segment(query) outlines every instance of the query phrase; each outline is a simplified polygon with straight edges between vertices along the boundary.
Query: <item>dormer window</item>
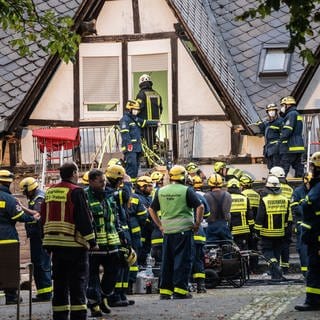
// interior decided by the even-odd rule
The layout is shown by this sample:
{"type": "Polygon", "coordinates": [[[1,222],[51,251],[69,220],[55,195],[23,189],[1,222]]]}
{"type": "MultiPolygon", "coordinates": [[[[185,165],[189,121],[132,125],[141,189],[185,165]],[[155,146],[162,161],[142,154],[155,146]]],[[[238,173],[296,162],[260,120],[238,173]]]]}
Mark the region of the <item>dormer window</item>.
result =
{"type": "Polygon", "coordinates": [[[291,54],[286,52],[287,46],[285,45],[278,45],[280,44],[272,45],[268,44],[263,47],[261,54],[259,68],[259,76],[262,77],[283,76],[287,76],[289,72],[289,66],[290,58],[291,54]]]}

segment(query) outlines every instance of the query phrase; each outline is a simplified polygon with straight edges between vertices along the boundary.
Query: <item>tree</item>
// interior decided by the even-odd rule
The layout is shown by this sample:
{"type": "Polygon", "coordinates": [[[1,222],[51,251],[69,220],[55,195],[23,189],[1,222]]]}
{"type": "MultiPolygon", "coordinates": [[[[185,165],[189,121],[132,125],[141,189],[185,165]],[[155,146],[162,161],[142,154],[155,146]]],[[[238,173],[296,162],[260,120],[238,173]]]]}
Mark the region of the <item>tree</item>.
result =
{"type": "Polygon", "coordinates": [[[35,44],[47,53],[51,55],[57,54],[61,59],[67,63],[73,61],[77,52],[81,37],[72,30],[73,24],[72,18],[65,16],[58,16],[53,10],[43,11],[38,11],[36,6],[33,0],[0,0],[0,25],[4,31],[11,31],[14,39],[10,40],[10,45],[18,50],[18,52],[21,56],[32,55],[33,51],[29,48],[31,44],[35,44]]]}
{"type": "Polygon", "coordinates": [[[293,52],[297,47],[300,52],[300,56],[310,64],[315,64],[315,57],[313,51],[307,47],[307,37],[311,37],[315,35],[315,33],[319,34],[319,32],[314,30],[314,25],[320,23],[320,13],[317,9],[319,8],[320,0],[257,0],[260,4],[254,8],[250,8],[241,15],[237,17],[237,20],[246,20],[249,18],[253,18],[260,16],[262,19],[270,15],[273,10],[278,11],[282,5],[287,6],[289,11],[289,21],[286,26],[290,34],[290,40],[288,48],[288,52],[293,52]]]}

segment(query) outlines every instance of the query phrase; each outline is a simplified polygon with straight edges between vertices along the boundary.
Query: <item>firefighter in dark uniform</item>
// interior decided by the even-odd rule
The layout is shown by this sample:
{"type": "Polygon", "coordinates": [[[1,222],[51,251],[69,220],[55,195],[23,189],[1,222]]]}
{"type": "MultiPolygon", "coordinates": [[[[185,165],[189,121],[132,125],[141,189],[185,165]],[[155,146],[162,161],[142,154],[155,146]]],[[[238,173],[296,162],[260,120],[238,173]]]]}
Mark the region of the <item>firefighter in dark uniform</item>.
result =
{"type": "Polygon", "coordinates": [[[203,213],[203,206],[192,188],[185,185],[186,171],[183,166],[175,165],[169,171],[170,184],[161,188],[155,195],[154,199],[149,209],[149,212],[154,222],[164,234],[163,251],[163,259],[161,267],[160,300],[169,300],[173,295],[173,299],[187,299],[193,297],[188,291],[188,281],[191,271],[193,236],[193,232],[197,232],[202,221],[203,213]],[[161,220],[156,214],[161,209],[161,220]],[[196,217],[194,218],[193,209],[196,209],[196,217]]]}
{"type": "MultiPolygon", "coordinates": [[[[249,175],[248,174],[244,174],[240,179],[240,184],[242,188],[242,194],[244,194],[249,200],[253,216],[253,219],[255,222],[257,214],[260,202],[260,197],[259,193],[255,191],[252,187],[253,182],[253,178],[249,175]]],[[[256,234],[252,228],[251,230],[248,247],[250,251],[251,250],[258,251],[258,243],[259,239],[256,234]]],[[[258,256],[250,256],[249,261],[250,270],[253,272],[257,272],[258,264],[258,256]]]]}
{"type": "Polygon", "coordinates": [[[206,199],[210,209],[210,214],[206,220],[208,224],[206,232],[206,239],[208,243],[221,240],[232,240],[233,238],[230,229],[230,223],[231,217],[230,212],[232,200],[230,193],[222,189],[223,185],[223,180],[220,174],[214,173],[209,177],[208,182],[208,186],[212,189],[203,195],[206,199]]]}
{"type": "Polygon", "coordinates": [[[303,228],[302,240],[307,244],[308,262],[308,270],[306,280],[306,296],[304,304],[295,306],[295,310],[303,311],[320,310],[320,248],[320,173],[320,152],[315,152],[312,156],[310,160],[311,161],[310,168],[313,177],[310,183],[310,189],[305,199],[302,203],[303,215],[303,221],[301,225],[303,228]]]}
{"type": "Polygon", "coordinates": [[[253,229],[254,223],[253,216],[248,197],[247,197],[241,193],[240,184],[239,180],[234,178],[229,180],[227,184],[227,189],[231,196],[232,200],[230,212],[231,214],[231,232],[233,236],[234,241],[241,250],[248,250],[249,241],[251,232],[251,229],[253,229]]]}
{"type": "MultiPolygon", "coordinates": [[[[289,271],[290,263],[289,265],[290,253],[290,245],[292,242],[292,237],[293,219],[291,210],[290,210],[288,219],[287,223],[285,227],[285,236],[283,240],[283,243],[281,252],[280,265],[284,274],[287,274],[289,271]]],[[[276,166],[270,169],[270,174],[275,175],[280,180],[281,194],[285,196],[290,202],[292,197],[293,191],[292,187],[288,184],[285,175],[284,168],[276,166]]]]}
{"type": "MultiPolygon", "coordinates": [[[[162,99],[158,92],[157,92],[152,88],[153,84],[149,75],[143,74],[139,79],[139,84],[140,90],[137,95],[136,99],[140,104],[141,111],[139,115],[143,120],[152,120],[159,121],[163,110],[162,103],[162,99]]],[[[146,140],[146,142],[149,148],[154,149],[156,144],[156,135],[157,127],[152,127],[148,128],[142,128],[142,135],[146,140]]]]}
{"type": "Polygon", "coordinates": [[[122,142],[121,149],[124,154],[125,166],[126,173],[131,177],[132,181],[135,181],[138,175],[140,157],[142,152],[141,139],[141,129],[147,126],[151,126],[153,125],[157,127],[159,121],[145,120],[137,116],[140,112],[140,105],[137,101],[133,100],[129,100],[126,105],[126,111],[123,116],[120,120],[120,131],[122,142]]]}
{"type": "Polygon", "coordinates": [[[118,231],[120,227],[117,223],[115,199],[111,196],[107,197],[105,190],[105,176],[103,172],[97,169],[92,169],[89,173],[88,177],[89,181],[89,187],[85,189],[87,194],[89,207],[93,217],[97,244],[99,245],[99,251],[92,253],[89,257],[89,282],[87,291],[88,305],[91,311],[91,317],[99,317],[104,316],[102,312],[107,313],[111,311],[108,307],[108,303],[107,298],[113,291],[116,283],[118,270],[120,263],[119,255],[120,241],[118,231]],[[103,266],[103,275],[100,281],[100,266],[103,266]]]}
{"type": "MultiPolygon", "coordinates": [[[[192,269],[192,276],[197,286],[197,293],[206,293],[205,283],[204,252],[204,246],[206,243],[206,236],[204,228],[203,228],[202,223],[199,228],[198,232],[194,233],[194,247],[192,269]]],[[[192,180],[193,187],[199,199],[204,207],[203,218],[207,218],[210,214],[210,209],[206,199],[205,198],[201,189],[203,187],[203,183],[201,177],[196,175],[190,179],[192,180]]]]}
{"type": "MultiPolygon", "coordinates": [[[[27,236],[30,240],[30,245],[31,261],[33,264],[33,272],[34,280],[36,285],[37,293],[36,297],[32,299],[33,302],[50,301],[52,293],[51,268],[51,259],[47,251],[43,248],[42,241],[42,226],[40,221],[33,221],[25,224],[27,236]]],[[[43,191],[38,188],[38,182],[32,177],[26,177],[19,183],[20,189],[27,198],[28,200],[28,208],[23,209],[30,214],[40,213],[41,209],[41,205],[44,200],[45,194],[43,191]]]]}
{"type": "Polygon", "coordinates": [[[86,292],[89,275],[88,248],[98,249],[95,238],[94,229],[92,223],[92,217],[87,203],[85,191],[76,184],[79,177],[77,165],[73,162],[67,162],[60,167],[61,182],[54,185],[47,189],[44,201],[41,210],[41,216],[43,220],[44,228],[44,234],[43,245],[52,255],[53,287],[53,297],[52,302],[53,320],[87,320],[86,292]]]}
{"type": "MultiPolygon", "coordinates": [[[[13,173],[7,170],[0,170],[0,251],[1,249],[1,243],[15,242],[19,241],[18,233],[15,226],[16,222],[31,222],[39,220],[40,216],[39,213],[32,215],[26,214],[23,210],[21,205],[12,195],[9,189],[10,185],[13,181],[14,177],[13,173]]],[[[5,294],[6,304],[17,304],[17,295],[16,290],[3,288],[5,294]]]]}
{"type": "Polygon", "coordinates": [[[303,217],[302,205],[301,204],[305,198],[307,194],[310,189],[310,181],[312,177],[311,173],[309,172],[304,174],[303,181],[303,185],[296,187],[292,195],[291,202],[291,209],[294,221],[296,232],[296,248],[299,255],[300,263],[300,269],[305,278],[308,267],[307,246],[302,240],[302,229],[301,225],[303,217]]]}
{"type": "Polygon", "coordinates": [[[281,106],[281,112],[283,119],[283,125],[281,130],[280,139],[280,166],[284,169],[286,177],[290,169],[290,165],[295,171],[295,177],[302,177],[304,172],[304,167],[302,161],[302,156],[305,150],[304,145],[304,141],[302,136],[303,132],[303,117],[298,113],[296,106],[296,102],[293,96],[288,96],[283,98],[282,98],[280,102],[281,106]]]}
{"type": "Polygon", "coordinates": [[[262,253],[268,261],[272,280],[283,280],[282,271],[279,264],[280,257],[283,239],[285,235],[285,226],[288,218],[290,207],[288,199],[281,194],[281,191],[279,179],[275,176],[269,175],[266,182],[264,193],[265,194],[260,201],[258,212],[255,223],[256,232],[260,235],[261,241],[262,253]]]}
{"type": "Polygon", "coordinates": [[[270,171],[270,169],[275,166],[279,166],[280,162],[279,149],[279,144],[280,134],[283,122],[283,118],[278,116],[278,110],[276,105],[272,103],[267,105],[266,110],[268,117],[268,119],[262,122],[258,122],[257,124],[259,128],[261,133],[264,134],[265,144],[263,150],[263,154],[266,160],[267,167],[270,171]]]}

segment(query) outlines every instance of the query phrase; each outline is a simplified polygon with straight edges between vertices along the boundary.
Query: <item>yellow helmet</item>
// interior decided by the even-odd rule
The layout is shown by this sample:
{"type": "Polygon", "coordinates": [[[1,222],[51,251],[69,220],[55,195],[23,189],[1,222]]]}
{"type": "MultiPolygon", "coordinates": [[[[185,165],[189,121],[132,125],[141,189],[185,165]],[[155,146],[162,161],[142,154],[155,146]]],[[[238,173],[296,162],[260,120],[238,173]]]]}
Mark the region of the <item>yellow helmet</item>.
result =
{"type": "Polygon", "coordinates": [[[189,174],[192,173],[196,173],[199,169],[199,168],[195,163],[191,162],[188,165],[187,163],[186,170],[189,174]]]}
{"type": "Polygon", "coordinates": [[[201,188],[203,186],[203,182],[200,176],[196,175],[192,177],[193,187],[196,188],[201,188]]]}
{"type": "Polygon", "coordinates": [[[279,178],[274,175],[269,175],[267,178],[265,186],[271,188],[280,188],[281,186],[279,179],[279,178]]]}
{"type": "Polygon", "coordinates": [[[108,167],[114,165],[118,165],[122,166],[122,163],[120,159],[116,158],[112,158],[108,161],[107,166],[108,167]]]}
{"type": "Polygon", "coordinates": [[[38,183],[36,179],[32,177],[25,177],[19,184],[20,189],[23,193],[24,192],[28,191],[29,192],[38,188],[38,183]]]}
{"type": "Polygon", "coordinates": [[[273,110],[277,110],[277,108],[276,104],[272,103],[270,105],[269,103],[266,107],[266,112],[273,110]]]}
{"type": "Polygon", "coordinates": [[[89,171],[88,171],[84,173],[81,180],[81,183],[85,185],[89,185],[89,171]]]}
{"type": "Polygon", "coordinates": [[[281,98],[280,103],[280,104],[295,105],[296,105],[296,101],[294,97],[290,96],[288,96],[281,98]]]}
{"type": "Polygon", "coordinates": [[[122,178],[123,178],[125,174],[125,170],[122,166],[118,165],[112,165],[108,167],[107,168],[105,173],[107,178],[115,179],[122,178]]]}
{"type": "Polygon", "coordinates": [[[250,186],[253,182],[253,181],[252,177],[247,174],[243,174],[240,178],[240,185],[243,186],[250,186]]]}
{"type": "Polygon", "coordinates": [[[216,173],[218,173],[221,169],[226,167],[226,163],[224,162],[222,162],[218,161],[217,163],[216,161],[213,168],[216,173]]]}
{"type": "Polygon", "coordinates": [[[11,182],[9,183],[13,182],[14,174],[11,172],[7,170],[0,170],[0,182],[11,182]]]}
{"type": "Polygon", "coordinates": [[[138,101],[134,100],[128,100],[127,104],[126,105],[126,109],[131,110],[131,109],[140,110],[140,103],[138,101]]]}
{"type": "Polygon", "coordinates": [[[320,151],[313,153],[310,160],[313,165],[317,167],[320,167],[320,151]]]}
{"type": "Polygon", "coordinates": [[[139,187],[143,187],[149,185],[153,186],[153,182],[151,178],[152,177],[146,176],[140,176],[139,178],[138,176],[136,183],[139,187]]]}
{"type": "Polygon", "coordinates": [[[216,173],[213,174],[209,177],[208,182],[207,182],[209,186],[220,187],[224,186],[223,185],[223,181],[222,176],[216,173]]]}
{"type": "Polygon", "coordinates": [[[164,178],[164,174],[158,171],[155,171],[151,173],[151,176],[150,176],[153,182],[159,182],[164,178]]]}
{"type": "Polygon", "coordinates": [[[170,180],[175,181],[181,181],[185,180],[186,176],[186,171],[184,167],[180,165],[176,165],[172,167],[169,172],[169,176],[170,180]]]}
{"type": "Polygon", "coordinates": [[[239,179],[234,178],[230,179],[227,183],[227,188],[240,188],[240,181],[238,180],[239,179]]]}

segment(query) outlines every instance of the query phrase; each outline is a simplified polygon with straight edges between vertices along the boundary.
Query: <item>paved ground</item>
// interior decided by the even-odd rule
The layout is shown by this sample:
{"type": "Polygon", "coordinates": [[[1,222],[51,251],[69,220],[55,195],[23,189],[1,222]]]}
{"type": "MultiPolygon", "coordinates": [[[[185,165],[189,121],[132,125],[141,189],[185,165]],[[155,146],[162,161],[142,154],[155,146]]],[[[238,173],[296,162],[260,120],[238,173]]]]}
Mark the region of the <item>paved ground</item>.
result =
{"type": "MultiPolygon", "coordinates": [[[[262,285],[256,286],[246,285],[242,288],[220,287],[210,290],[205,294],[194,294],[194,298],[189,300],[182,300],[160,301],[158,295],[139,295],[129,296],[135,299],[136,303],[134,306],[112,309],[112,314],[99,319],[124,320],[130,319],[135,320],[173,320],[178,319],[225,320],[269,320],[273,319],[278,320],[320,320],[320,311],[314,312],[299,312],[294,310],[294,304],[303,302],[304,298],[304,284],[262,285]]],[[[33,303],[33,320],[47,320],[51,319],[51,307],[49,303],[33,303]]],[[[0,306],[0,320],[7,320],[15,319],[16,310],[14,306],[0,306]]],[[[21,319],[28,319],[27,291],[23,293],[25,303],[21,307],[21,319]]]]}

